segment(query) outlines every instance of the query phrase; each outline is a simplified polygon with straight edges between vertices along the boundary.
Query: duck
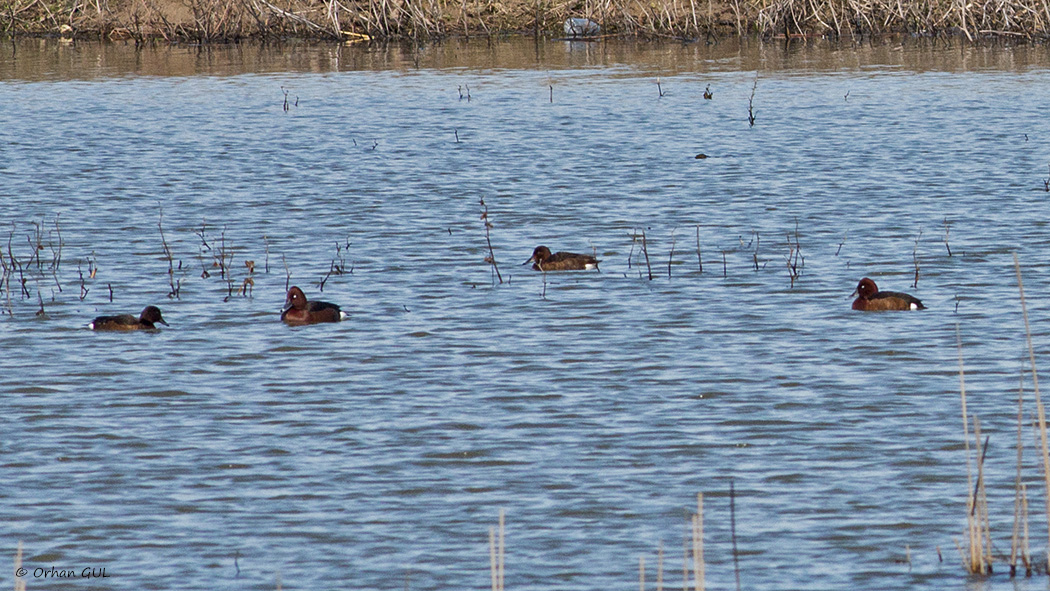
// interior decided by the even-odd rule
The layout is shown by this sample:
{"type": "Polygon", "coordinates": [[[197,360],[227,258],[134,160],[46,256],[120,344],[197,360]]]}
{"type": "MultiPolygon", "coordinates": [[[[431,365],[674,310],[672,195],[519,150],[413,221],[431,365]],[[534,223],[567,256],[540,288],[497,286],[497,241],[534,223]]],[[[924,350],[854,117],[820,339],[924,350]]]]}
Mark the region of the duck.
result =
{"type": "Polygon", "coordinates": [[[118,331],[141,330],[155,330],[158,323],[168,326],[167,322],[163,319],[160,309],[151,305],[144,308],[138,318],[130,314],[111,316],[99,316],[87,325],[90,330],[118,331]]]}
{"type": "Polygon", "coordinates": [[[284,308],[281,314],[281,320],[287,324],[295,326],[329,322],[340,322],[349,316],[342,311],[338,305],[322,301],[308,301],[303,291],[298,286],[292,286],[288,292],[284,308]]]}
{"type": "Polygon", "coordinates": [[[541,245],[535,248],[532,255],[524,264],[534,263],[532,269],[542,271],[557,271],[598,269],[599,260],[593,256],[566,252],[551,253],[549,248],[541,245]]]}
{"type": "Polygon", "coordinates": [[[926,308],[919,299],[908,294],[889,291],[880,291],[874,281],[866,277],[861,279],[852,295],[857,296],[852,305],[852,310],[869,311],[902,310],[921,310],[926,308]]]}

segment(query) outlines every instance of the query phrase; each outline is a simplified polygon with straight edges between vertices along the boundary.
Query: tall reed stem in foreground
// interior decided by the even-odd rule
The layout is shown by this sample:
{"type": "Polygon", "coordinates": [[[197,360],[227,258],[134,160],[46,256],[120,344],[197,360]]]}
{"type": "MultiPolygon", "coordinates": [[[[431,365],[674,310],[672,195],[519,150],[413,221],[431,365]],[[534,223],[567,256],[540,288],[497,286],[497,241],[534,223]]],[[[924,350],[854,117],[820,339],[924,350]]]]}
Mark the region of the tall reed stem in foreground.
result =
{"type": "Polygon", "coordinates": [[[20,575],[19,577],[17,574],[22,567],[23,545],[21,539],[18,543],[14,563],[14,569],[16,573],[16,576],[14,582],[14,591],[26,591],[26,586],[25,582],[20,575]]]}
{"type": "Polygon", "coordinates": [[[499,514],[498,538],[496,528],[490,526],[489,535],[490,573],[491,579],[492,591],[504,591],[504,545],[505,523],[505,510],[501,508],[499,514]]]}
{"type": "Polygon", "coordinates": [[[704,591],[705,587],[705,567],[703,551],[703,497],[702,493],[697,493],[697,513],[692,516],[693,560],[694,565],[695,591],[704,591]]]}
{"type": "Polygon", "coordinates": [[[1010,575],[1014,577],[1016,573],[1019,550],[1020,550],[1019,540],[1022,516],[1022,488],[1023,436],[1023,393],[1024,371],[1022,366],[1019,387],[1017,422],[1017,465],[1015,483],[1014,519],[1011,541],[1010,564],[1010,575]]]}
{"type": "MultiPolygon", "coordinates": [[[[1038,424],[1040,439],[1046,491],[1045,498],[1048,524],[1048,540],[1050,540],[1050,448],[1048,444],[1047,429],[1044,406],[1041,400],[1038,385],[1038,380],[1033,347],[1020,266],[1016,251],[1013,255],[1015,270],[1017,277],[1025,328],[1033,381],[1033,389],[1036,401],[1038,424]]],[[[1046,559],[1046,565],[1050,568],[1050,543],[1048,543],[1046,559]]]]}
{"type": "Polygon", "coordinates": [[[961,336],[958,323],[956,327],[962,412],[964,431],[964,448],[966,456],[967,484],[967,534],[969,555],[965,559],[967,570],[972,573],[984,573],[983,552],[981,548],[980,521],[976,512],[977,508],[977,501],[974,484],[970,445],[969,422],[966,399],[965,377],[962,353],[961,336]]]}

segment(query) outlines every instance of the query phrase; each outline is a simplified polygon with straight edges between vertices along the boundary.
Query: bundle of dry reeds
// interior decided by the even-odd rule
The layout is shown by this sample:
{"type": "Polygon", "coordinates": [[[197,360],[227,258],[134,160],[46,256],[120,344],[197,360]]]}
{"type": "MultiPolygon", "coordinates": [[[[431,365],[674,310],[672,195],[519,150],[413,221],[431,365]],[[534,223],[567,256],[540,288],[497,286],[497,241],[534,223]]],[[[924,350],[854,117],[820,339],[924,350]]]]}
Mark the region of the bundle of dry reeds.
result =
{"type": "Polygon", "coordinates": [[[1050,5],[1040,0],[980,0],[964,3],[954,0],[664,0],[588,0],[583,3],[556,3],[545,0],[506,2],[492,0],[111,0],[8,0],[0,13],[0,33],[103,37],[113,40],[163,39],[169,41],[222,42],[248,38],[303,38],[357,41],[376,39],[410,39],[517,33],[560,37],[564,20],[571,17],[586,17],[599,22],[605,35],[694,39],[705,36],[754,35],[791,38],[825,36],[841,38],[902,33],[932,36],[958,34],[971,39],[990,36],[1007,36],[1029,39],[1050,37],[1050,5]]]}

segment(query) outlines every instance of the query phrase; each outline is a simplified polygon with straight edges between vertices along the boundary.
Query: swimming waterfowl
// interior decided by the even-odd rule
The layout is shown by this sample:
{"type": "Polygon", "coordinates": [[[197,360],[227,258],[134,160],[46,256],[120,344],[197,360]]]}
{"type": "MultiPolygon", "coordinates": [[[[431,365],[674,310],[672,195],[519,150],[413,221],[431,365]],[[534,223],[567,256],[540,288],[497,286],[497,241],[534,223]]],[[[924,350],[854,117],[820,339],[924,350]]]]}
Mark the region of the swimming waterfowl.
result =
{"type": "Polygon", "coordinates": [[[303,325],[328,322],[339,322],[348,316],[338,305],[321,301],[307,301],[305,294],[300,288],[294,286],[289,289],[285,305],[281,315],[281,320],[290,325],[303,325]]]}
{"type": "Polygon", "coordinates": [[[592,256],[566,252],[559,252],[552,254],[549,248],[545,246],[539,246],[534,249],[532,256],[523,264],[534,263],[532,269],[542,271],[557,271],[598,269],[599,260],[592,256]]]}
{"type": "Polygon", "coordinates": [[[920,300],[908,294],[888,291],[880,291],[874,281],[865,277],[859,283],[853,295],[858,295],[852,305],[852,309],[864,311],[907,310],[920,310],[926,308],[920,300]]]}
{"type": "Polygon", "coordinates": [[[101,316],[94,319],[87,327],[93,330],[116,330],[120,331],[137,330],[149,330],[156,329],[155,323],[169,325],[162,317],[161,311],[153,305],[145,307],[138,318],[130,314],[111,316],[101,316]]]}

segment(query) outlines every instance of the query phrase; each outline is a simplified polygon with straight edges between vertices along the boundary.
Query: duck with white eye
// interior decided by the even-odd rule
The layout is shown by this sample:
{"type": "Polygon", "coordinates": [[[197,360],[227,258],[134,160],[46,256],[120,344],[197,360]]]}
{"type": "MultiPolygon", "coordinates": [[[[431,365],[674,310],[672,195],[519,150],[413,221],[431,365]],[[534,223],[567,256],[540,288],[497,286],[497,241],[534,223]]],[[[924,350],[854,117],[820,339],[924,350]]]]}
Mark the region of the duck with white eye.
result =
{"type": "Polygon", "coordinates": [[[304,293],[300,288],[293,286],[288,291],[285,306],[282,311],[281,320],[289,325],[296,326],[320,323],[339,322],[347,318],[348,314],[342,311],[338,305],[322,301],[308,301],[304,293]]]}
{"type": "Polygon", "coordinates": [[[874,281],[866,277],[861,280],[852,295],[858,296],[852,305],[852,310],[869,311],[912,310],[921,310],[926,308],[920,300],[908,294],[889,291],[880,291],[874,281]]]}
{"type": "Polygon", "coordinates": [[[540,271],[561,271],[598,269],[599,260],[593,256],[566,252],[552,253],[548,247],[542,245],[535,248],[533,254],[524,264],[534,263],[532,269],[540,271]]]}

